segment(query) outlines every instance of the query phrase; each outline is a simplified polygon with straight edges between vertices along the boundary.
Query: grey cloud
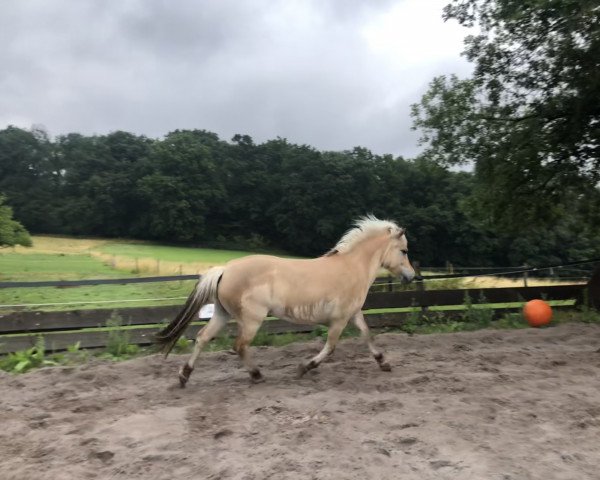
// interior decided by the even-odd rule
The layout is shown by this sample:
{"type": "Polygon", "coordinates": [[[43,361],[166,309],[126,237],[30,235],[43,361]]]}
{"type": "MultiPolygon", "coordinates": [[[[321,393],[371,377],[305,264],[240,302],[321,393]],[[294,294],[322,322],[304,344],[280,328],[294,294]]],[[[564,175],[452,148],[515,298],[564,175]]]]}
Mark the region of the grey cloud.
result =
{"type": "MultiPolygon", "coordinates": [[[[470,67],[456,55],[393,69],[382,57],[373,54],[361,33],[365,24],[405,1],[317,0],[301,2],[259,0],[250,2],[234,0],[208,1],[125,0],[120,2],[60,0],[25,0],[0,4],[0,64],[0,129],[12,122],[25,128],[35,123],[45,125],[52,135],[76,131],[86,134],[107,132],[120,129],[157,138],[176,128],[205,128],[228,140],[234,133],[247,133],[260,142],[280,136],[321,149],[340,150],[362,145],[378,153],[414,155],[418,135],[410,130],[409,104],[417,102],[434,75],[445,73],[468,73],[470,67]]],[[[443,23],[438,16],[418,19],[425,27],[443,23]]]]}

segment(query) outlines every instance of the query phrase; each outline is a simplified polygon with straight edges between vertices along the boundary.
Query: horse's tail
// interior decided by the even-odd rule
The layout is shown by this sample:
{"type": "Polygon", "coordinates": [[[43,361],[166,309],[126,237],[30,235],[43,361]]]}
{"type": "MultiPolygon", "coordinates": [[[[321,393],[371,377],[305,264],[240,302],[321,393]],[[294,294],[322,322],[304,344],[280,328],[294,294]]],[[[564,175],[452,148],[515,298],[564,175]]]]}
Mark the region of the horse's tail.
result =
{"type": "Polygon", "coordinates": [[[167,357],[168,355],[191,321],[196,317],[201,307],[208,303],[214,303],[217,299],[217,290],[220,279],[224,271],[224,267],[213,267],[208,272],[203,275],[186,301],[184,306],[175,319],[170,322],[166,327],[156,334],[155,338],[155,342],[162,347],[161,349],[167,357]]]}

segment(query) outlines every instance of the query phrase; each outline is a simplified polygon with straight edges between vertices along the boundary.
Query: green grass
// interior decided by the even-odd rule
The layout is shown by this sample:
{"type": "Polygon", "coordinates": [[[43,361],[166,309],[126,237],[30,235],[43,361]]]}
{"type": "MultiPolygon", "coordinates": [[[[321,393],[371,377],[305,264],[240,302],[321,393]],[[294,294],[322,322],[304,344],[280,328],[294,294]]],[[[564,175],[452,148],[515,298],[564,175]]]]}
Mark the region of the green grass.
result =
{"type": "Polygon", "coordinates": [[[5,357],[0,359],[0,369],[14,373],[24,373],[31,369],[43,366],[48,366],[57,365],[57,363],[46,358],[45,351],[45,341],[43,337],[38,336],[35,345],[27,350],[11,353],[5,357]]]}
{"type": "MultiPolygon", "coordinates": [[[[174,305],[181,304],[183,299],[187,297],[194,285],[194,281],[181,281],[144,284],[110,285],[65,288],[47,287],[0,289],[0,312],[4,313],[17,310],[64,310],[166,305],[174,305]],[[144,299],[167,299],[153,301],[144,299]],[[114,300],[123,300],[114,304],[114,300]]],[[[89,253],[35,253],[35,246],[33,252],[19,253],[8,251],[0,253],[0,281],[41,281],[109,278],[120,278],[153,275],[148,273],[137,274],[128,269],[120,269],[112,266],[110,261],[105,261],[89,253]]],[[[108,242],[92,246],[86,251],[133,258],[151,258],[167,262],[200,262],[210,264],[221,263],[250,254],[250,252],[164,246],[138,243],[108,242]]],[[[61,240],[53,238],[52,248],[61,245],[61,240]]],[[[77,239],[65,239],[65,244],[77,244],[77,239]]],[[[170,272],[159,272],[166,275],[170,272]]],[[[65,246],[67,252],[69,247],[65,246]]]]}
{"type": "Polygon", "coordinates": [[[129,272],[116,270],[105,264],[99,259],[83,254],[48,254],[38,253],[24,254],[8,253],[0,253],[0,280],[9,281],[32,281],[55,280],[73,280],[91,278],[109,278],[130,276],[129,272]]]}
{"type": "MultiPolygon", "coordinates": [[[[129,301],[146,298],[187,297],[193,286],[193,281],[150,284],[107,285],[62,288],[52,287],[17,288],[4,288],[0,289],[0,312],[6,312],[25,309],[30,310],[59,310],[104,308],[119,305],[105,302],[120,299],[126,300],[120,306],[179,304],[181,300],[150,302],[135,302],[129,301]],[[5,305],[33,305],[29,307],[1,307],[5,305]]],[[[114,269],[104,263],[99,259],[83,254],[32,254],[4,253],[0,256],[0,280],[9,281],[20,281],[69,280],[107,278],[121,278],[133,276],[130,272],[114,269]]]]}
{"type": "Polygon", "coordinates": [[[102,285],[62,288],[54,287],[16,288],[0,289],[0,312],[6,312],[20,310],[47,311],[56,311],[90,309],[103,309],[127,307],[150,306],[180,305],[191,292],[196,280],[183,281],[152,283],[148,284],[102,285]]]}
{"type": "Polygon", "coordinates": [[[110,243],[99,247],[98,246],[97,251],[111,255],[123,256],[131,258],[149,258],[163,261],[178,262],[184,262],[225,263],[233,259],[239,258],[251,254],[251,252],[235,250],[221,250],[201,248],[181,247],[154,245],[149,244],[127,243],[110,243]]]}

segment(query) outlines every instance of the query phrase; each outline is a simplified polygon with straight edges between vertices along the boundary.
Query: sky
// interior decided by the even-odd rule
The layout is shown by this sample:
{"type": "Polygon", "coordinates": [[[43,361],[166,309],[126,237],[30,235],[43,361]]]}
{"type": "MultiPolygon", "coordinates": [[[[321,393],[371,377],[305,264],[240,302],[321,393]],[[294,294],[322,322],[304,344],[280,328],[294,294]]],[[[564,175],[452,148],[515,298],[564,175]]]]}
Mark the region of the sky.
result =
{"type": "Polygon", "coordinates": [[[122,130],[158,139],[174,129],[206,129],[229,141],[235,133],[250,135],[256,143],[280,137],[323,150],[347,150],[359,145],[379,154],[387,153],[409,157],[418,154],[418,132],[411,131],[410,105],[419,101],[434,76],[454,73],[464,78],[473,68],[461,55],[464,37],[471,32],[452,21],[444,22],[441,17],[445,0],[20,0],[0,3],[0,129],[12,124],[22,128],[42,126],[53,136],[74,132],[90,135],[122,130]]]}

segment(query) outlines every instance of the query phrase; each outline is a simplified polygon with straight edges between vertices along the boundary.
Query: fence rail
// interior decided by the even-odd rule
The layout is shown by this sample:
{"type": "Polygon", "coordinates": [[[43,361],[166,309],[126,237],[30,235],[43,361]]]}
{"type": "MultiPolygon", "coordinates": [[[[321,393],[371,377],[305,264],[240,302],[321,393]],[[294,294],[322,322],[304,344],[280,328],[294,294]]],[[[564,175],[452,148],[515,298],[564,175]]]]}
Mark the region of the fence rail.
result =
{"type": "MultiPolygon", "coordinates": [[[[435,270],[445,272],[441,274],[424,275],[417,281],[440,279],[447,279],[482,276],[497,275],[513,277],[546,271],[551,271],[586,265],[600,265],[600,258],[596,258],[540,267],[528,266],[499,268],[495,267],[454,267],[449,262],[445,269],[424,267],[421,269],[431,271],[435,270]],[[484,273],[473,274],[468,272],[474,270],[481,272],[485,270],[484,273]],[[462,271],[454,274],[454,269],[462,271]]],[[[0,288],[22,288],[45,287],[68,287],[107,284],[122,284],[145,283],[176,281],[197,279],[200,275],[179,275],[144,277],[97,279],[42,281],[0,281],[0,288]]],[[[386,277],[376,279],[376,283],[384,283],[390,280],[386,277]]]]}
{"type": "MultiPolygon", "coordinates": [[[[106,322],[115,312],[120,316],[129,333],[131,343],[143,345],[150,344],[154,333],[177,314],[181,306],[106,309],[45,312],[19,312],[0,314],[0,354],[30,348],[35,342],[37,335],[44,335],[48,350],[61,350],[79,341],[82,348],[104,347],[107,340],[106,322]]],[[[397,309],[409,307],[454,307],[464,304],[466,294],[473,304],[482,303],[502,304],[520,302],[536,298],[544,298],[550,300],[582,300],[586,284],[556,286],[476,289],[468,290],[445,290],[390,292],[373,292],[368,295],[363,308],[366,312],[367,323],[373,327],[400,326],[407,313],[371,313],[367,311],[378,309],[397,309]]],[[[308,325],[296,325],[277,319],[264,322],[264,330],[273,333],[312,331],[315,327],[308,325]]],[[[186,333],[188,337],[194,336],[202,324],[200,320],[191,325],[186,333]]],[[[500,305],[493,308],[499,311],[511,311],[510,307],[500,305]]],[[[227,327],[232,334],[236,326],[232,324],[227,327]]]]}

